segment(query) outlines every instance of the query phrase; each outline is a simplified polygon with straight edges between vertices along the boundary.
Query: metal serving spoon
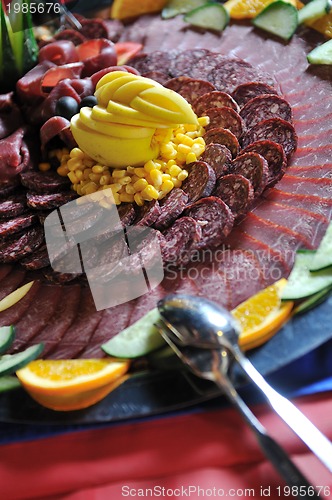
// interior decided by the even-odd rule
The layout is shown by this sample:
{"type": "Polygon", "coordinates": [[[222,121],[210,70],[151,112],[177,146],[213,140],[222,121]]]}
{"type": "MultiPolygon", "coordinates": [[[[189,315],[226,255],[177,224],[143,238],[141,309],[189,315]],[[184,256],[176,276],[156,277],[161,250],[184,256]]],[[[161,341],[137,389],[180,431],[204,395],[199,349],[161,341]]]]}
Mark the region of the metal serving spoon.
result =
{"type": "Polygon", "coordinates": [[[167,296],[158,303],[158,307],[162,321],[167,326],[182,345],[189,345],[206,349],[222,349],[227,355],[231,355],[233,359],[237,361],[248,377],[260,390],[265,396],[271,406],[284,421],[298,436],[327,468],[332,473],[332,444],[298,408],[286,398],[279,394],[276,390],[272,388],[240,349],[238,344],[239,328],[234,318],[227,310],[204,298],[180,294],[167,296]]]}
{"type": "Polygon", "coordinates": [[[295,486],[301,489],[301,493],[304,487],[305,489],[304,499],[312,498],[321,498],[320,496],[296,466],[281,446],[268,434],[266,430],[242,399],[231,382],[227,375],[229,366],[230,359],[225,349],[202,349],[190,346],[179,346],[174,333],[167,327],[163,321],[159,321],[156,326],[164,339],[171,347],[176,354],[191,370],[196,375],[204,379],[212,381],[217,385],[239,411],[256,436],[259,444],[266,457],[267,457],[281,476],[290,487],[295,486]]]}

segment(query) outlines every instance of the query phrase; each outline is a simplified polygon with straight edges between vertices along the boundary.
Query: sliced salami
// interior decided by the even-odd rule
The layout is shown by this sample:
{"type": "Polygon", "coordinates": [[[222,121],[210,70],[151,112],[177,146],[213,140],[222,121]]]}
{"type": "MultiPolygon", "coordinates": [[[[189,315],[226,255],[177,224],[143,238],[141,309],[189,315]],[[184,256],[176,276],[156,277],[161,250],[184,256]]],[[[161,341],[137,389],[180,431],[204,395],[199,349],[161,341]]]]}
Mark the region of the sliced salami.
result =
{"type": "Polygon", "coordinates": [[[32,253],[43,243],[44,237],[43,230],[41,226],[36,226],[22,233],[15,235],[8,240],[0,244],[0,262],[5,263],[16,262],[23,258],[32,253]]]}
{"type": "Polygon", "coordinates": [[[133,203],[121,203],[117,208],[120,219],[123,226],[127,226],[131,225],[134,221],[136,217],[136,214],[133,203]]]}
{"type": "Polygon", "coordinates": [[[0,223],[0,239],[6,239],[12,235],[21,231],[29,227],[38,220],[36,214],[28,214],[26,215],[22,215],[17,217],[0,223]]]}
{"type": "Polygon", "coordinates": [[[166,72],[158,71],[148,71],[150,72],[143,73],[142,76],[146,78],[148,78],[154,80],[162,85],[165,85],[168,80],[169,82],[169,76],[166,72]]]}
{"type": "Polygon", "coordinates": [[[175,91],[183,97],[191,104],[192,104],[201,96],[209,92],[211,92],[216,89],[211,83],[205,80],[195,79],[189,78],[184,76],[180,76],[172,79],[166,82],[165,86],[170,89],[175,91]]]}
{"type": "Polygon", "coordinates": [[[284,99],[277,95],[264,94],[260,96],[255,97],[246,103],[241,110],[240,114],[247,128],[250,129],[262,121],[271,118],[279,118],[292,123],[292,112],[289,103],[284,99]]]}
{"type": "Polygon", "coordinates": [[[0,219],[5,219],[18,216],[24,213],[27,209],[26,204],[26,198],[25,194],[16,194],[12,195],[5,200],[0,200],[0,219]]]}
{"type": "Polygon", "coordinates": [[[241,151],[241,155],[250,152],[255,152],[259,154],[265,158],[268,164],[269,173],[268,178],[268,186],[272,186],[281,179],[285,172],[287,165],[287,159],[283,147],[275,142],[267,140],[262,140],[254,142],[241,151]]]}
{"type": "Polygon", "coordinates": [[[261,82],[256,82],[250,81],[252,82],[247,82],[239,85],[233,90],[232,96],[237,103],[240,107],[244,106],[248,101],[254,98],[263,94],[278,94],[277,90],[273,87],[265,83],[261,82]]]}
{"type": "Polygon", "coordinates": [[[226,129],[219,127],[212,129],[208,130],[204,135],[204,140],[207,145],[213,143],[221,144],[227,147],[231,153],[233,159],[236,157],[240,149],[239,141],[233,133],[226,129]]]}
{"type": "Polygon", "coordinates": [[[6,197],[10,194],[14,192],[19,185],[19,182],[17,178],[9,180],[1,180],[0,183],[0,200],[1,200],[6,197]]]}
{"type": "MultiPolygon", "coordinates": [[[[210,51],[206,49],[200,48],[196,48],[196,49],[177,51],[170,58],[169,71],[172,77],[175,77],[184,75],[193,76],[193,71],[202,60],[208,55],[210,55],[210,51]]],[[[197,70],[195,73],[195,78],[202,78],[205,72],[199,72],[197,77],[197,70]]],[[[167,65],[163,67],[167,67],[167,65]]]]}
{"type": "Polygon", "coordinates": [[[225,146],[221,144],[211,143],[207,145],[205,150],[199,159],[209,164],[213,169],[215,173],[217,179],[220,177],[229,173],[232,163],[232,156],[230,150],[225,146]]]}
{"type": "Polygon", "coordinates": [[[248,152],[238,156],[233,160],[232,165],[232,173],[241,175],[250,181],[253,187],[255,197],[261,195],[267,185],[269,178],[269,169],[268,164],[265,158],[259,154],[254,152],[248,152]]]}
{"type": "Polygon", "coordinates": [[[184,213],[185,216],[191,217],[198,222],[201,227],[202,233],[202,239],[195,244],[197,249],[203,249],[216,247],[221,244],[232,230],[234,222],[234,217],[229,207],[219,198],[211,195],[210,197],[204,198],[188,206],[184,213]]]}
{"type": "Polygon", "coordinates": [[[175,265],[186,264],[190,259],[191,250],[198,244],[201,239],[202,235],[201,227],[197,221],[190,217],[180,217],[170,228],[163,232],[164,241],[161,247],[164,262],[168,265],[175,265]]]}
{"type": "Polygon", "coordinates": [[[89,39],[99,39],[103,38],[108,39],[108,29],[106,23],[101,19],[88,19],[84,18],[80,20],[82,27],[80,33],[85,37],[89,39]]]}
{"type": "Polygon", "coordinates": [[[43,245],[35,251],[30,255],[20,260],[20,264],[26,269],[31,271],[35,271],[41,269],[50,265],[47,248],[46,245],[43,245]]]}
{"type": "Polygon", "coordinates": [[[80,276],[79,274],[62,273],[55,271],[50,267],[46,267],[42,269],[42,272],[46,279],[50,282],[56,284],[63,285],[71,282],[80,276]]]}
{"type": "Polygon", "coordinates": [[[183,191],[188,195],[190,202],[194,202],[203,197],[209,196],[212,192],[215,186],[216,180],[216,176],[214,170],[208,163],[201,161],[196,161],[187,166],[189,174],[181,186],[183,191]]]}
{"type": "Polygon", "coordinates": [[[27,206],[40,210],[46,210],[56,208],[62,206],[68,202],[73,200],[77,197],[76,193],[70,191],[66,192],[58,193],[40,194],[32,193],[27,193],[27,206]]]}
{"type": "Polygon", "coordinates": [[[204,128],[207,130],[213,129],[221,127],[230,131],[239,139],[243,135],[244,129],[244,123],[241,117],[234,109],[228,107],[222,106],[224,107],[218,107],[210,108],[204,111],[204,115],[209,117],[209,124],[204,128]]]}
{"type": "Polygon", "coordinates": [[[32,171],[28,171],[20,175],[22,185],[27,188],[37,193],[51,193],[68,189],[70,188],[70,182],[68,177],[62,177],[53,171],[42,172],[32,171]]]}
{"type": "Polygon", "coordinates": [[[297,145],[297,136],[294,127],[288,122],[279,118],[271,118],[260,122],[249,130],[242,139],[242,143],[244,148],[250,144],[260,140],[269,140],[280,144],[284,149],[286,156],[290,156],[296,149],[297,145]]]}
{"type": "Polygon", "coordinates": [[[68,40],[72,42],[75,46],[79,45],[87,40],[87,39],[83,34],[76,30],[72,29],[64,29],[54,35],[54,40],[68,40]]]}
{"type": "Polygon", "coordinates": [[[150,226],[154,224],[160,215],[161,211],[160,206],[158,200],[154,200],[149,202],[145,202],[144,205],[138,208],[136,214],[135,224],[139,226],[150,226]]]}
{"type": "Polygon", "coordinates": [[[230,209],[235,219],[247,213],[254,198],[254,190],[250,181],[241,175],[233,174],[229,174],[219,179],[213,194],[222,200],[230,209]]]}
{"type": "Polygon", "coordinates": [[[161,209],[161,213],[158,218],[154,224],[155,228],[161,231],[165,229],[181,215],[187,204],[189,198],[188,194],[184,192],[181,188],[175,188],[163,198],[160,202],[161,209]]]}
{"type": "MultiPolygon", "coordinates": [[[[164,71],[171,67],[170,66],[177,51],[167,51],[169,52],[161,51],[155,51],[148,54],[143,53],[135,56],[131,59],[129,64],[139,71],[140,74],[144,74],[153,71],[164,71]]],[[[176,75],[169,75],[172,76],[177,76],[187,74],[185,71],[182,71],[176,75]]]]}
{"type": "Polygon", "coordinates": [[[213,91],[204,94],[196,99],[193,104],[193,108],[195,112],[200,117],[207,109],[212,108],[224,107],[225,106],[234,109],[235,111],[239,111],[239,107],[235,100],[228,94],[224,92],[220,91],[213,91]]]}

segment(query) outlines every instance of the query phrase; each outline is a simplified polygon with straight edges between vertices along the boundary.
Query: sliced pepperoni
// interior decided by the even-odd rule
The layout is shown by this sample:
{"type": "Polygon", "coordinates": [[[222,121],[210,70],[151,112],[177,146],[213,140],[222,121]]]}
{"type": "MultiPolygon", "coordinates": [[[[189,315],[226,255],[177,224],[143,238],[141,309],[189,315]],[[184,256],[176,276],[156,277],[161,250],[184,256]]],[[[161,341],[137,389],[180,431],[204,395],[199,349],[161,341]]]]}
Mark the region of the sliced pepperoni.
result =
{"type": "Polygon", "coordinates": [[[37,226],[27,230],[23,233],[16,234],[4,242],[0,243],[0,262],[6,263],[15,262],[21,259],[35,251],[38,247],[42,244],[44,237],[43,231],[41,226],[37,226]]]}
{"type": "Polygon", "coordinates": [[[36,214],[29,214],[23,215],[17,217],[0,223],[0,239],[6,239],[14,234],[19,232],[29,227],[38,220],[36,214]]]}
{"type": "Polygon", "coordinates": [[[232,163],[232,156],[230,150],[225,146],[220,144],[211,143],[207,145],[205,150],[199,159],[209,164],[213,169],[215,173],[217,179],[223,175],[229,173],[232,163]]]}
{"type": "Polygon", "coordinates": [[[41,172],[34,171],[30,171],[21,174],[20,176],[22,185],[27,188],[37,193],[51,193],[56,192],[60,190],[66,189],[70,187],[70,180],[66,177],[62,177],[53,171],[41,172]]]}
{"type": "Polygon", "coordinates": [[[243,134],[245,126],[243,121],[241,117],[233,108],[225,107],[218,107],[210,108],[204,111],[204,115],[209,117],[209,124],[204,128],[207,130],[213,129],[221,127],[230,131],[239,139],[243,134]]]}
{"type": "Polygon", "coordinates": [[[226,129],[219,127],[212,129],[208,130],[204,135],[204,139],[206,144],[216,143],[221,144],[227,147],[230,151],[233,158],[236,157],[240,149],[239,141],[233,133],[226,129]]]}
{"type": "Polygon", "coordinates": [[[239,107],[235,100],[228,94],[224,92],[220,91],[213,91],[204,94],[196,99],[193,104],[193,108],[196,114],[199,116],[203,115],[206,110],[210,108],[227,107],[234,109],[235,111],[239,111],[239,107]]]}
{"type": "Polygon", "coordinates": [[[255,196],[261,195],[267,185],[269,177],[269,169],[268,164],[265,158],[257,153],[253,152],[249,152],[240,155],[235,158],[232,163],[232,173],[241,175],[250,181],[253,187],[255,196]]]}
{"type": "Polygon", "coordinates": [[[44,210],[56,208],[60,207],[68,202],[73,200],[77,197],[76,193],[70,191],[66,192],[45,194],[27,193],[27,203],[29,207],[34,208],[38,210],[44,210]]]}
{"type": "Polygon", "coordinates": [[[272,186],[281,179],[285,172],[287,165],[287,159],[285,153],[281,145],[269,140],[261,140],[254,142],[241,151],[241,155],[242,155],[248,152],[255,152],[259,154],[265,158],[268,164],[269,171],[268,182],[268,186],[272,186]]]}
{"type": "Polygon", "coordinates": [[[187,204],[189,198],[188,194],[184,192],[181,188],[175,188],[163,198],[160,202],[161,209],[161,213],[158,218],[154,223],[154,227],[161,231],[165,229],[181,215],[187,204]]]}
{"type": "Polygon", "coordinates": [[[232,96],[237,103],[241,107],[245,105],[248,101],[254,98],[263,94],[278,94],[277,90],[271,86],[262,82],[254,82],[252,81],[241,84],[236,87],[232,93],[232,96]]]}
{"type": "Polygon", "coordinates": [[[4,200],[0,200],[0,219],[5,219],[18,216],[24,213],[27,209],[26,202],[26,198],[25,194],[12,194],[4,200]]]}
{"type": "Polygon", "coordinates": [[[247,102],[240,111],[240,115],[244,121],[245,125],[249,129],[253,127],[262,121],[271,118],[280,118],[291,123],[292,119],[292,111],[288,102],[284,99],[277,95],[271,95],[265,94],[254,98],[247,102]]]}
{"type": "Polygon", "coordinates": [[[234,217],[229,207],[220,198],[213,196],[201,199],[200,200],[188,206],[184,213],[185,216],[192,217],[201,226],[202,234],[202,239],[195,244],[197,249],[213,248],[221,244],[232,230],[234,223],[234,217]]]}
{"type": "Polygon", "coordinates": [[[290,156],[296,149],[297,145],[297,136],[294,127],[288,122],[279,118],[270,118],[260,122],[253,127],[246,133],[242,139],[243,148],[259,140],[269,140],[280,144],[284,149],[286,156],[290,156]]]}
{"type": "Polygon", "coordinates": [[[180,76],[172,79],[166,82],[165,86],[170,89],[175,91],[183,97],[191,104],[192,104],[201,96],[209,92],[211,92],[216,89],[211,83],[205,80],[202,80],[190,78],[184,76],[180,76]]]}
{"type": "Polygon", "coordinates": [[[188,176],[182,184],[182,189],[188,196],[190,202],[194,202],[203,197],[209,196],[212,192],[214,188],[216,181],[216,176],[214,170],[208,163],[201,161],[196,161],[187,166],[189,172],[188,176]]]}
{"type": "Polygon", "coordinates": [[[213,194],[225,202],[232,212],[235,219],[236,219],[248,212],[249,209],[254,197],[254,191],[250,181],[241,175],[235,174],[229,174],[219,179],[213,194]]]}
{"type": "Polygon", "coordinates": [[[145,202],[142,206],[137,208],[136,215],[135,224],[141,226],[149,226],[153,225],[160,215],[161,211],[160,206],[158,200],[154,200],[149,202],[145,202]]]}
{"type": "Polygon", "coordinates": [[[180,217],[170,228],[163,232],[164,241],[161,247],[163,259],[166,263],[166,267],[175,265],[186,264],[190,259],[191,250],[196,247],[200,240],[201,240],[202,234],[201,228],[198,222],[188,215],[184,217],[180,217]]]}

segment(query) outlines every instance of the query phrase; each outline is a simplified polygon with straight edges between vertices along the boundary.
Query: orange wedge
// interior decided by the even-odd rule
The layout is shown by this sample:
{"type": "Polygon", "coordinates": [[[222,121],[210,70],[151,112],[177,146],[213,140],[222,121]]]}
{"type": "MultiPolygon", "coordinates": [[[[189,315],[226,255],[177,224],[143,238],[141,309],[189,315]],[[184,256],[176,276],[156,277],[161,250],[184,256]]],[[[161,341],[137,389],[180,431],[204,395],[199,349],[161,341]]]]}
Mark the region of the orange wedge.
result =
{"type": "Polygon", "coordinates": [[[161,11],[166,4],[168,0],[114,0],[111,9],[111,18],[116,19],[127,19],[145,14],[153,13],[161,11]]]}
{"type": "MultiPolygon", "coordinates": [[[[255,17],[266,7],[275,0],[228,0],[223,4],[232,19],[251,19],[255,17]]],[[[287,1],[296,7],[296,0],[284,0],[287,1]]]]}
{"type": "Polygon", "coordinates": [[[329,38],[332,38],[332,12],[329,12],[331,13],[325,15],[313,22],[307,22],[306,25],[307,25],[329,38]]]}
{"type": "Polygon", "coordinates": [[[241,330],[239,344],[242,349],[247,350],[258,346],[262,344],[272,337],[290,317],[293,306],[293,302],[289,302],[281,303],[281,293],[287,282],[287,279],[281,279],[240,304],[231,312],[239,323],[241,330]]]}
{"type": "Polygon", "coordinates": [[[125,375],[129,368],[129,361],[112,358],[104,359],[84,359],[62,360],[35,360],[16,372],[18,378],[31,397],[44,406],[59,411],[70,411],[85,408],[99,401],[126,379],[125,375]]]}

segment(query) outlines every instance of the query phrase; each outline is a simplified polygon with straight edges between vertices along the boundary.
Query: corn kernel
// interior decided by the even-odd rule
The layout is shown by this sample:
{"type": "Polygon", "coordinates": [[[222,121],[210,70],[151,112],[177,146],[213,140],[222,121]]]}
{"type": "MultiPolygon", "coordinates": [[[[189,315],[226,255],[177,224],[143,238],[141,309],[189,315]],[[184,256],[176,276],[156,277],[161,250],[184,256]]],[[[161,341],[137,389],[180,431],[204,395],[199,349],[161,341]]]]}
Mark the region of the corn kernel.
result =
{"type": "Polygon", "coordinates": [[[88,180],[89,179],[89,175],[92,173],[92,169],[88,168],[86,168],[83,173],[83,176],[84,180],[88,180]]]}
{"type": "Polygon", "coordinates": [[[172,144],[168,143],[166,144],[162,144],[160,150],[161,153],[164,158],[169,159],[167,160],[174,159],[176,156],[176,150],[174,146],[172,144]]]}
{"type": "Polygon", "coordinates": [[[79,179],[76,177],[75,172],[69,172],[68,175],[68,177],[72,183],[73,184],[75,184],[79,182],[79,179]]]}
{"type": "Polygon", "coordinates": [[[134,201],[134,195],[132,194],[122,193],[118,195],[121,202],[126,202],[130,203],[134,201]]]}
{"type": "Polygon", "coordinates": [[[99,201],[99,205],[103,207],[104,208],[108,209],[113,205],[109,203],[106,199],[103,199],[99,201]]]}
{"type": "Polygon", "coordinates": [[[57,168],[57,173],[61,176],[66,177],[68,173],[68,169],[67,168],[65,165],[61,165],[61,166],[57,168]]]}
{"type": "Polygon", "coordinates": [[[203,137],[197,137],[194,141],[195,144],[201,144],[205,146],[205,141],[203,137]]]}
{"type": "Polygon", "coordinates": [[[149,160],[149,161],[145,163],[143,168],[144,168],[145,171],[149,173],[152,170],[156,169],[156,167],[155,163],[151,160],[149,160]]]}
{"type": "Polygon", "coordinates": [[[134,171],[135,175],[136,175],[140,178],[144,178],[146,174],[146,170],[145,172],[144,168],[138,167],[134,169],[134,171]]]}
{"type": "Polygon", "coordinates": [[[174,165],[176,165],[176,161],[173,159],[172,159],[168,161],[166,167],[169,168],[174,165]]]}
{"type": "Polygon", "coordinates": [[[131,194],[135,194],[136,192],[136,191],[133,185],[131,184],[129,184],[125,186],[125,189],[126,193],[131,194]]]}
{"type": "Polygon", "coordinates": [[[90,175],[89,173],[89,178],[90,180],[99,184],[101,176],[100,174],[91,173],[90,175]]]}
{"type": "Polygon", "coordinates": [[[103,173],[104,169],[104,167],[100,165],[97,164],[92,167],[92,172],[96,174],[100,174],[103,173]]]}
{"type": "Polygon", "coordinates": [[[183,170],[178,174],[177,179],[182,182],[183,181],[187,178],[189,174],[188,175],[188,171],[184,170],[183,170]]]}
{"type": "Polygon", "coordinates": [[[108,184],[111,180],[111,178],[109,174],[107,174],[109,173],[105,174],[101,176],[99,181],[100,185],[104,186],[104,185],[108,184]]]}
{"type": "Polygon", "coordinates": [[[142,178],[142,179],[137,180],[133,185],[134,188],[136,192],[138,191],[142,191],[144,189],[148,186],[148,184],[147,180],[142,178]]]}
{"type": "Polygon", "coordinates": [[[90,182],[85,186],[85,190],[84,191],[86,195],[91,194],[97,191],[98,187],[94,182],[90,182]]]}
{"type": "Polygon", "coordinates": [[[81,165],[81,160],[77,158],[72,158],[68,160],[67,165],[68,169],[71,171],[72,171],[80,167],[81,165]]]}
{"type": "Polygon", "coordinates": [[[119,179],[125,177],[126,175],[126,170],[118,169],[114,169],[112,173],[112,177],[115,179],[119,179]]]}
{"type": "Polygon", "coordinates": [[[177,177],[179,173],[180,173],[182,169],[177,165],[173,165],[169,170],[169,175],[170,173],[171,177],[177,177]]]}
{"type": "Polygon", "coordinates": [[[150,177],[153,184],[156,188],[160,187],[162,183],[162,174],[159,170],[155,169],[150,171],[150,177]]]}
{"type": "Polygon", "coordinates": [[[158,192],[153,185],[147,185],[141,193],[141,195],[145,200],[150,201],[153,199],[157,200],[158,198],[158,192]]]}
{"type": "Polygon", "coordinates": [[[202,116],[198,118],[198,122],[201,127],[205,127],[209,124],[210,120],[208,116],[202,116]]]}
{"type": "Polygon", "coordinates": [[[205,146],[201,144],[197,143],[196,145],[196,143],[192,146],[191,151],[193,153],[198,157],[205,151],[205,146]]]}
{"type": "Polygon", "coordinates": [[[182,143],[178,145],[178,152],[186,155],[190,153],[191,151],[191,147],[186,145],[182,143]]]}
{"type": "Polygon", "coordinates": [[[171,175],[169,174],[162,174],[162,182],[164,182],[171,179],[171,175]]]}
{"type": "Polygon", "coordinates": [[[182,182],[176,178],[172,178],[171,181],[172,182],[173,182],[174,187],[178,188],[181,187],[182,182]]]}
{"type": "Polygon", "coordinates": [[[70,156],[70,158],[76,158],[83,159],[85,155],[83,151],[80,148],[76,147],[71,150],[69,154],[70,156]]]}
{"type": "Polygon", "coordinates": [[[191,152],[187,155],[186,160],[186,164],[189,164],[194,162],[197,161],[197,155],[196,157],[195,153],[191,152]]]}
{"type": "Polygon", "coordinates": [[[190,147],[192,146],[194,142],[193,139],[186,135],[185,135],[183,140],[182,143],[182,144],[186,145],[190,147]]]}
{"type": "Polygon", "coordinates": [[[144,201],[142,197],[139,193],[136,193],[134,196],[134,200],[138,206],[142,206],[144,203],[144,201]]]}
{"type": "Polygon", "coordinates": [[[83,171],[79,169],[75,171],[75,174],[78,180],[80,181],[83,177],[83,171]]]}
{"type": "Polygon", "coordinates": [[[109,186],[113,193],[113,194],[118,192],[119,190],[120,192],[121,186],[122,188],[121,184],[117,183],[114,183],[109,186]]]}
{"type": "Polygon", "coordinates": [[[185,124],[184,127],[186,132],[192,132],[196,131],[197,125],[193,124],[185,124]]]}
{"type": "Polygon", "coordinates": [[[114,193],[114,201],[116,205],[120,205],[121,203],[120,198],[118,193],[114,193]]]}
{"type": "Polygon", "coordinates": [[[174,187],[174,183],[170,180],[166,180],[162,183],[161,190],[166,193],[170,192],[173,188],[174,187]]]}
{"type": "Polygon", "coordinates": [[[127,169],[126,168],[128,174],[134,174],[134,172],[135,168],[131,166],[128,166],[127,169]]]}
{"type": "Polygon", "coordinates": [[[50,170],[51,166],[52,165],[48,162],[40,162],[38,166],[39,170],[44,172],[50,170]]]}
{"type": "Polygon", "coordinates": [[[83,161],[84,165],[88,168],[92,168],[95,163],[95,161],[94,160],[89,158],[90,157],[85,157],[83,161]]]}

